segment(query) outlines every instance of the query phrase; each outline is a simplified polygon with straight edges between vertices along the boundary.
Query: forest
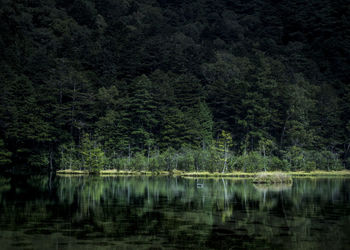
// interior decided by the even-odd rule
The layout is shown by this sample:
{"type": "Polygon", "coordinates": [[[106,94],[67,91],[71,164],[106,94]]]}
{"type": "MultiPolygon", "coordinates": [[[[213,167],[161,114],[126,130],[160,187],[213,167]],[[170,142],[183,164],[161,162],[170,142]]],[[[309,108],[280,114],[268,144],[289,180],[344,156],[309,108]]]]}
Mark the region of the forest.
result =
{"type": "Polygon", "coordinates": [[[50,171],[58,169],[87,169],[94,172],[102,169],[207,171],[212,172],[280,170],[289,171],[335,170],[350,169],[350,4],[345,0],[157,0],[0,0],[0,170],[10,170],[16,167],[26,171],[50,171]]]}

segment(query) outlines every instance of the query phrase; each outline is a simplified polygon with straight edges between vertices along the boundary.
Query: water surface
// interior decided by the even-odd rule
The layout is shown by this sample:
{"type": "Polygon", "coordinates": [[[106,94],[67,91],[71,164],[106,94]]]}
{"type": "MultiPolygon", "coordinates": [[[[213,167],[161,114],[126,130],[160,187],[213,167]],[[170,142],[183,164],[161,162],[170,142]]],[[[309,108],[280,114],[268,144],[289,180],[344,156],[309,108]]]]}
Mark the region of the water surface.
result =
{"type": "Polygon", "coordinates": [[[3,176],[0,180],[0,249],[169,249],[182,248],[205,249],[345,249],[350,246],[350,179],[342,178],[306,178],[294,179],[293,185],[267,186],[259,186],[252,184],[250,179],[189,179],[170,177],[91,177],[3,176]]]}

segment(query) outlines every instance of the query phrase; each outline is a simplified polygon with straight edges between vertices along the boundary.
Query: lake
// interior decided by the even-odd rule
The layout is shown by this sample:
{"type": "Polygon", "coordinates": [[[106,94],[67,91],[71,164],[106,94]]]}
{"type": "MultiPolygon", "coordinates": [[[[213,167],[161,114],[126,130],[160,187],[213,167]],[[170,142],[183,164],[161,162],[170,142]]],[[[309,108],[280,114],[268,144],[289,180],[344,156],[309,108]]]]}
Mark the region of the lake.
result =
{"type": "Polygon", "coordinates": [[[0,176],[0,249],[173,249],[177,248],[208,249],[345,249],[350,247],[350,178],[295,178],[292,185],[263,186],[254,184],[248,179],[189,179],[177,177],[150,177],[144,176],[120,177],[76,176],[71,177],[57,176],[0,176]]]}

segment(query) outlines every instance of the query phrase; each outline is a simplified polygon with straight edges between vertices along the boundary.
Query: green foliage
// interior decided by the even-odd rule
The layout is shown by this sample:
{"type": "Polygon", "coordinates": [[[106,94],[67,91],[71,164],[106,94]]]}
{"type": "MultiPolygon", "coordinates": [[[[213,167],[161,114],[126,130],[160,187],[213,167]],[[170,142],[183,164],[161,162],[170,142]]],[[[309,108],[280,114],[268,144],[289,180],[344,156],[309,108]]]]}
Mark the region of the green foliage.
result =
{"type": "Polygon", "coordinates": [[[340,170],[344,169],[344,167],[340,159],[339,160],[339,155],[333,152],[326,150],[322,150],[318,151],[309,151],[307,157],[309,161],[314,161],[317,169],[329,171],[334,170],[340,170]]]}
{"type": "Polygon", "coordinates": [[[268,162],[269,170],[274,171],[290,171],[290,166],[287,160],[285,159],[281,159],[275,156],[274,156],[268,159],[270,160],[268,162]]]}
{"type": "Polygon", "coordinates": [[[162,121],[161,140],[160,145],[164,148],[171,145],[172,146],[177,149],[181,147],[182,145],[186,144],[188,137],[186,129],[186,124],[185,115],[182,111],[177,108],[170,108],[164,116],[162,121]]]}
{"type": "Polygon", "coordinates": [[[310,162],[307,162],[304,170],[307,172],[310,172],[316,170],[316,162],[312,161],[308,161],[310,162]]]}
{"type": "Polygon", "coordinates": [[[0,79],[0,134],[3,142],[0,146],[0,164],[21,163],[38,169],[56,163],[62,168],[90,169],[94,172],[101,168],[136,169],[188,169],[226,172],[233,169],[248,171],[275,169],[296,170],[308,169],[308,162],[315,162],[317,169],[331,170],[349,167],[350,147],[350,88],[347,83],[350,76],[348,41],[340,38],[348,37],[349,23],[342,3],[334,4],[329,0],[316,4],[294,0],[273,4],[269,1],[241,1],[228,4],[222,0],[216,2],[197,0],[176,5],[168,1],[89,1],[77,0],[73,1],[5,1],[1,3],[0,18],[0,62],[1,66],[0,79]],[[87,132],[95,135],[93,142],[80,137],[87,132]],[[212,138],[219,135],[214,144],[212,138]]]}
{"type": "Polygon", "coordinates": [[[288,142],[292,145],[300,147],[309,147],[313,146],[315,139],[314,131],[310,124],[312,120],[310,119],[311,113],[315,108],[315,100],[312,99],[311,96],[313,89],[305,79],[300,75],[296,75],[297,84],[291,86],[290,89],[289,104],[289,108],[287,111],[287,117],[284,130],[287,138],[288,142]]]}
{"type": "Polygon", "coordinates": [[[99,144],[95,140],[91,140],[89,134],[84,134],[81,141],[81,145],[77,146],[72,142],[68,144],[64,144],[60,146],[59,150],[60,156],[60,161],[59,165],[60,169],[85,170],[87,170],[91,173],[97,173],[101,170],[112,166],[115,167],[117,166],[116,162],[112,159],[110,165],[107,164],[107,159],[99,144]]]}
{"type": "Polygon", "coordinates": [[[0,140],[0,166],[7,165],[9,165],[12,161],[11,162],[11,157],[12,153],[7,150],[4,144],[4,142],[1,138],[0,140]]]}
{"type": "Polygon", "coordinates": [[[138,152],[133,157],[130,163],[130,169],[133,170],[140,171],[144,170],[148,170],[148,164],[147,159],[142,153],[138,152]]]}
{"type": "Polygon", "coordinates": [[[82,167],[83,169],[87,169],[90,173],[97,173],[102,169],[103,169],[106,163],[106,159],[104,153],[101,148],[95,141],[91,140],[90,139],[88,134],[85,134],[82,139],[80,151],[82,162],[82,167]]]}
{"type": "Polygon", "coordinates": [[[340,170],[345,169],[339,158],[337,154],[330,151],[325,150],[319,151],[308,150],[304,150],[301,148],[294,146],[290,148],[284,156],[285,161],[287,161],[290,167],[288,169],[294,171],[298,170],[311,171],[316,169],[329,171],[334,170],[340,170]]]}
{"type": "Polygon", "coordinates": [[[222,161],[221,159],[222,155],[217,153],[219,152],[213,147],[212,146],[209,150],[208,155],[208,162],[206,166],[207,166],[207,170],[210,172],[218,172],[222,170],[222,161]]]}
{"type": "Polygon", "coordinates": [[[202,147],[203,149],[207,148],[211,145],[213,138],[213,119],[212,114],[208,106],[205,102],[201,102],[199,103],[199,107],[198,118],[199,128],[198,128],[201,140],[202,147]]]}
{"type": "Polygon", "coordinates": [[[32,151],[31,152],[28,158],[28,162],[31,166],[36,167],[40,167],[45,168],[49,166],[50,161],[49,157],[49,152],[42,150],[38,152],[32,151]]]}
{"type": "Polygon", "coordinates": [[[79,157],[79,153],[76,146],[72,142],[68,144],[62,144],[59,148],[59,158],[60,160],[59,165],[59,169],[64,169],[81,170],[82,168],[81,160],[79,157]]]}
{"type": "Polygon", "coordinates": [[[129,138],[129,131],[131,119],[127,111],[129,104],[128,100],[123,97],[122,93],[118,89],[116,85],[113,85],[108,88],[103,87],[98,90],[97,99],[99,108],[103,111],[96,123],[97,138],[99,142],[103,145],[104,150],[111,155],[116,154],[126,154],[130,139],[129,138]]]}
{"type": "Polygon", "coordinates": [[[227,162],[229,155],[229,149],[231,145],[232,147],[232,136],[229,132],[222,130],[220,135],[219,135],[217,140],[216,143],[216,149],[218,152],[220,156],[220,160],[221,160],[223,164],[223,168],[222,172],[226,172],[225,171],[227,168],[227,162]]]}
{"type": "Polygon", "coordinates": [[[152,83],[147,76],[143,75],[142,76],[135,78],[132,83],[134,91],[133,92],[130,99],[130,103],[128,107],[129,111],[131,114],[131,123],[129,128],[130,134],[130,138],[134,146],[138,148],[142,148],[146,146],[149,141],[153,139],[152,130],[157,124],[158,122],[155,117],[155,110],[156,108],[154,99],[150,92],[151,90],[152,83]]]}
{"type": "Polygon", "coordinates": [[[287,152],[285,156],[285,160],[286,158],[289,163],[291,172],[292,171],[302,170],[304,167],[305,169],[305,151],[301,148],[296,146],[292,146],[287,152]]]}
{"type": "Polygon", "coordinates": [[[178,170],[193,171],[195,170],[195,163],[194,152],[190,149],[186,148],[182,148],[179,153],[180,153],[177,157],[177,165],[176,169],[178,170]]]}
{"type": "Polygon", "coordinates": [[[263,157],[259,152],[253,151],[246,154],[241,155],[237,160],[237,170],[239,170],[245,172],[253,172],[264,171],[264,163],[265,159],[263,157]]]}

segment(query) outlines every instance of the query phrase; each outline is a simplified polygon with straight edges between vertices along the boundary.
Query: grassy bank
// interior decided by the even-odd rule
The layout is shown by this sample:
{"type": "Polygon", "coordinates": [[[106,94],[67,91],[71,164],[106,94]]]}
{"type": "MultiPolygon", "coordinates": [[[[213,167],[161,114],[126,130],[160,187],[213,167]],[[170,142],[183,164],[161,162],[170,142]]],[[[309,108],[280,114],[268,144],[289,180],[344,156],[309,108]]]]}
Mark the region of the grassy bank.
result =
{"type": "MultiPolygon", "coordinates": [[[[219,172],[196,172],[176,171],[178,170],[170,171],[139,171],[117,170],[111,169],[113,170],[101,170],[99,175],[161,175],[170,175],[188,177],[255,177],[259,172],[252,173],[248,172],[229,172],[225,173],[219,172]]],[[[282,172],[294,177],[303,176],[350,176],[350,170],[342,170],[340,171],[316,171],[306,172],[302,171],[290,172],[282,172]]],[[[75,170],[68,169],[64,170],[58,170],[57,173],[59,175],[75,175],[75,174],[79,175],[84,174],[88,175],[90,173],[86,170],[75,170]]],[[[268,174],[276,173],[277,172],[264,172],[268,174]]]]}
{"type": "Polygon", "coordinates": [[[268,184],[287,183],[292,183],[293,180],[292,179],[291,175],[285,173],[279,172],[274,172],[276,173],[270,172],[261,172],[263,173],[258,173],[255,177],[253,181],[253,183],[264,184],[268,184]]]}
{"type": "Polygon", "coordinates": [[[331,171],[325,171],[317,170],[315,171],[307,172],[301,171],[289,172],[285,172],[293,176],[350,176],[350,170],[331,171]]]}

